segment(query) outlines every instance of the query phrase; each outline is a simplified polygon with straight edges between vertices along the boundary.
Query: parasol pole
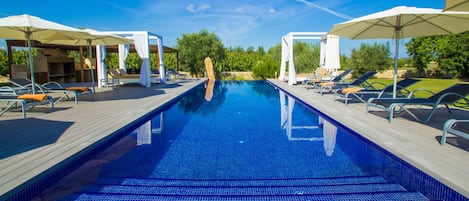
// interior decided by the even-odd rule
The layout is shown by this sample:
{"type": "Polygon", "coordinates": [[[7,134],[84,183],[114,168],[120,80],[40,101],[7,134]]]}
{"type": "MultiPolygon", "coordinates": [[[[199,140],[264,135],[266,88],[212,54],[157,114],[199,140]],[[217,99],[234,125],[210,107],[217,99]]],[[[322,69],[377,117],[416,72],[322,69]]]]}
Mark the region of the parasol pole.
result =
{"type": "Polygon", "coordinates": [[[89,52],[88,50],[89,54],[90,66],[91,77],[92,93],[94,93],[95,89],[94,78],[93,63],[95,62],[92,62],[92,50],[91,39],[87,39],[88,46],[89,52]]]}
{"type": "Polygon", "coordinates": [[[29,66],[31,74],[32,89],[32,93],[35,94],[36,94],[34,70],[33,61],[32,49],[31,40],[31,32],[29,27],[25,34],[27,40],[29,56],[29,66]]]}
{"type": "Polygon", "coordinates": [[[399,43],[401,27],[400,24],[400,20],[401,16],[399,14],[396,19],[395,34],[395,47],[394,68],[393,87],[393,98],[396,98],[397,88],[397,73],[398,63],[399,43]]]}

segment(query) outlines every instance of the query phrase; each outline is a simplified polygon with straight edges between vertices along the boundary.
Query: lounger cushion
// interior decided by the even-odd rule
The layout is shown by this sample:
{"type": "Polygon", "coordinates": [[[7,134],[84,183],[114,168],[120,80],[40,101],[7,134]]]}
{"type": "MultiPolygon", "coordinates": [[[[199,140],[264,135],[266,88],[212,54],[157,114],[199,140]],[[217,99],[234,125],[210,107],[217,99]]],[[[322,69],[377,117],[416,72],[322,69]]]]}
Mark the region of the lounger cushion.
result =
{"type": "Polygon", "coordinates": [[[337,83],[331,82],[323,82],[325,83],[320,83],[320,86],[333,86],[337,83]]]}
{"type": "Polygon", "coordinates": [[[348,87],[341,90],[343,91],[340,91],[344,94],[349,93],[356,93],[364,89],[360,87],[348,87]]]}
{"type": "Polygon", "coordinates": [[[42,101],[47,99],[47,95],[45,94],[22,94],[24,95],[20,95],[19,94],[18,99],[28,100],[31,100],[42,101]]]}
{"type": "Polygon", "coordinates": [[[66,90],[71,91],[78,91],[85,92],[89,90],[89,88],[87,87],[69,87],[67,88],[66,89],[66,90]]]}

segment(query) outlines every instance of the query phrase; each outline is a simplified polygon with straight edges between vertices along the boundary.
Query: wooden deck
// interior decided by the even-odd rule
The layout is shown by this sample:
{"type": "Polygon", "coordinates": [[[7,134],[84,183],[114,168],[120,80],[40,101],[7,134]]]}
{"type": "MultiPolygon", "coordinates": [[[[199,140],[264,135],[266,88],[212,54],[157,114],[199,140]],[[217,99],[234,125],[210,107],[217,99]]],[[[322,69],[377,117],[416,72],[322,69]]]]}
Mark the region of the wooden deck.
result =
{"type": "Polygon", "coordinates": [[[102,90],[98,89],[96,95],[87,94],[79,97],[79,102],[76,106],[73,101],[60,102],[55,105],[55,112],[50,112],[50,106],[38,106],[27,112],[28,119],[23,119],[21,112],[8,112],[0,117],[0,201],[12,195],[8,193],[14,189],[14,192],[21,190],[18,186],[26,182],[33,182],[37,180],[37,176],[52,169],[63,161],[74,157],[91,145],[111,135],[123,127],[141,118],[148,113],[164,105],[205,80],[187,80],[170,81],[165,84],[156,84],[150,88],[146,88],[139,85],[121,87],[113,90],[106,88],[102,90]]]}
{"type": "MultiPolygon", "coordinates": [[[[148,88],[138,86],[130,87],[123,87],[113,90],[108,89],[100,90],[94,96],[88,95],[80,96],[78,106],[71,101],[57,103],[55,112],[50,112],[48,107],[42,106],[35,108],[28,113],[28,119],[21,119],[21,112],[9,112],[0,117],[0,200],[9,192],[26,182],[30,182],[40,174],[49,170],[63,161],[75,156],[91,145],[107,137],[126,125],[137,120],[149,112],[165,104],[205,80],[181,80],[162,84],[158,84],[148,88]]],[[[340,102],[333,101],[332,95],[326,95],[322,96],[312,90],[307,90],[302,85],[291,86],[277,80],[270,80],[276,85],[280,87],[335,119],[368,139],[398,156],[469,198],[469,172],[467,168],[469,164],[469,141],[451,136],[448,140],[450,144],[440,146],[438,140],[441,135],[441,126],[448,115],[446,111],[438,111],[430,123],[425,125],[410,119],[399,117],[389,124],[386,118],[375,114],[365,114],[364,104],[351,104],[347,106],[340,102]]],[[[451,116],[458,118],[469,118],[467,111],[460,111],[451,116]]]]}

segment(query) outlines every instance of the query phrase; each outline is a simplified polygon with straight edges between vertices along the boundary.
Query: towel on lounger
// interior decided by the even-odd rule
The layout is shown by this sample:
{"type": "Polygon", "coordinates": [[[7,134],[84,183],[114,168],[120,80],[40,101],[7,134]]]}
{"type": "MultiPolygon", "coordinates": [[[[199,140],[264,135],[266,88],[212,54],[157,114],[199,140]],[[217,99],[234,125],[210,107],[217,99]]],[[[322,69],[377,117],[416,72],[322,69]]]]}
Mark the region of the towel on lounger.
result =
{"type": "Polygon", "coordinates": [[[26,100],[31,100],[42,101],[47,99],[47,95],[43,94],[22,94],[24,95],[20,95],[16,98],[26,100]]]}
{"type": "Polygon", "coordinates": [[[69,87],[67,88],[66,89],[66,90],[71,91],[79,91],[84,92],[89,90],[89,88],[87,87],[69,87]]]}

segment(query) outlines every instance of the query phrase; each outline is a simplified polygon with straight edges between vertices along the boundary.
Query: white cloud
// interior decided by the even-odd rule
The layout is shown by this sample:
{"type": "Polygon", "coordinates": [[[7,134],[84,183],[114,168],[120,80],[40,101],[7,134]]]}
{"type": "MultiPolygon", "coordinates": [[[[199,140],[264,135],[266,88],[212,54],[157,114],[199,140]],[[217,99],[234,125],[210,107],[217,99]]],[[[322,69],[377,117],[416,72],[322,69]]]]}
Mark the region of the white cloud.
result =
{"type": "Polygon", "coordinates": [[[334,11],[327,8],[311,2],[304,0],[297,0],[297,2],[300,2],[305,4],[309,7],[314,7],[318,9],[326,12],[338,17],[349,20],[354,18],[347,15],[340,13],[334,11]]]}
{"type": "Polygon", "coordinates": [[[276,13],[276,10],[274,8],[270,8],[272,9],[269,9],[269,13],[276,13]]]}
{"type": "Polygon", "coordinates": [[[195,8],[193,4],[190,4],[186,6],[186,10],[190,12],[195,12],[195,8]]]}
{"type": "Polygon", "coordinates": [[[204,5],[199,6],[198,10],[203,11],[209,9],[211,6],[207,4],[202,4],[204,5]]]}
{"type": "Polygon", "coordinates": [[[186,10],[193,13],[201,12],[209,9],[210,7],[211,9],[211,6],[207,4],[203,4],[199,6],[196,9],[196,6],[192,4],[190,4],[186,6],[186,10]]]}

